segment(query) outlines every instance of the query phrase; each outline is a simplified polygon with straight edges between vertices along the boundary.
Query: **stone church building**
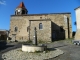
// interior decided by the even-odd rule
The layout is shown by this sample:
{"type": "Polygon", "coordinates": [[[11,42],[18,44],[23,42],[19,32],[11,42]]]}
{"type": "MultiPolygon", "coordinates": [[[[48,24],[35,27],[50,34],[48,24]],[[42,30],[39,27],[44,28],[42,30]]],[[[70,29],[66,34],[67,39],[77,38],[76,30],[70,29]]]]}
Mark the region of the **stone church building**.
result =
{"type": "Polygon", "coordinates": [[[9,36],[11,39],[12,40],[33,40],[34,36],[34,29],[36,26],[37,36],[38,42],[39,40],[46,41],[51,41],[63,39],[72,38],[72,30],[71,17],[71,13],[66,13],[68,12],[64,13],[55,13],[41,14],[28,14],[28,11],[23,2],[21,2],[19,6],[15,9],[15,14],[13,15],[11,15],[10,25],[10,29],[9,36]]]}

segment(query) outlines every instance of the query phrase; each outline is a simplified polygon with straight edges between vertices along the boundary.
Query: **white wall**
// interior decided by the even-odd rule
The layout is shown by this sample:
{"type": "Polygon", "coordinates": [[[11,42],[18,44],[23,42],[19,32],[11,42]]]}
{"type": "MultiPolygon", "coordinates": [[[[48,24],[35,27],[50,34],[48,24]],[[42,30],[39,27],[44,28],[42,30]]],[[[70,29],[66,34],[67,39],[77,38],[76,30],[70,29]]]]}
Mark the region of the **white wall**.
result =
{"type": "Polygon", "coordinates": [[[80,7],[75,10],[76,14],[76,17],[77,29],[80,29],[80,7]]]}

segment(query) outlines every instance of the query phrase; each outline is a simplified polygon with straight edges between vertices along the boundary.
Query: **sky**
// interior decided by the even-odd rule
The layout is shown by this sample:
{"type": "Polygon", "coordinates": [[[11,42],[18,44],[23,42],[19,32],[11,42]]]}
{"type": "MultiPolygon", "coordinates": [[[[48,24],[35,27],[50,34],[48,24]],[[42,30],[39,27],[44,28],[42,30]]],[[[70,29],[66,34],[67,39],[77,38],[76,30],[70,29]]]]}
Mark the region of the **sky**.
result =
{"type": "Polygon", "coordinates": [[[76,25],[74,25],[75,20],[76,22],[75,10],[74,9],[80,6],[80,0],[0,0],[0,29],[4,29],[9,30],[10,28],[10,16],[13,15],[14,15],[15,10],[18,5],[23,1],[28,11],[28,14],[33,14],[48,13],[58,13],[71,12],[72,26],[72,31],[76,31],[76,25]]]}

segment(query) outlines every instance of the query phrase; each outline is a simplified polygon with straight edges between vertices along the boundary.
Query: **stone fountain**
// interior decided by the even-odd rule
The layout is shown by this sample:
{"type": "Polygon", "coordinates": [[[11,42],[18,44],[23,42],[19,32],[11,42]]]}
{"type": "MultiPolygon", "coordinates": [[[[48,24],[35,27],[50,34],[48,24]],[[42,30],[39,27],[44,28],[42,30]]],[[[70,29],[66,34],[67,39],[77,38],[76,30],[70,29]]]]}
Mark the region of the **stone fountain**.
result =
{"type": "Polygon", "coordinates": [[[34,29],[34,34],[32,44],[23,44],[22,47],[22,51],[27,52],[34,52],[39,51],[43,51],[47,48],[46,47],[45,45],[38,45],[37,42],[37,35],[36,26],[34,29]]]}

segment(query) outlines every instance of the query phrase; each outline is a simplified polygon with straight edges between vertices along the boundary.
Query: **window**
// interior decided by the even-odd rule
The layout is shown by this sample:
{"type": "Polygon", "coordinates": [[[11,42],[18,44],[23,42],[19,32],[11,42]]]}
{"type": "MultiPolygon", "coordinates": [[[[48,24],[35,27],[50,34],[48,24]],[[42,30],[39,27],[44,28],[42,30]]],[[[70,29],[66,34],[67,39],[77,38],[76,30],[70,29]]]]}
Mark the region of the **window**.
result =
{"type": "Polygon", "coordinates": [[[22,14],[25,14],[25,10],[22,10],[22,14]]]}
{"type": "Polygon", "coordinates": [[[14,31],[17,32],[18,30],[17,26],[16,28],[15,26],[14,31]]]}
{"type": "Polygon", "coordinates": [[[42,19],[42,17],[39,18],[42,19]]]}
{"type": "Polygon", "coordinates": [[[17,10],[16,13],[16,15],[20,15],[20,10],[17,10]]]}
{"type": "Polygon", "coordinates": [[[60,32],[63,32],[64,31],[63,26],[60,26],[60,32]]]}
{"type": "Polygon", "coordinates": [[[23,36],[22,39],[23,41],[23,36]]]}
{"type": "Polygon", "coordinates": [[[39,25],[39,29],[43,29],[43,26],[41,22],[39,25]]]}
{"type": "Polygon", "coordinates": [[[30,26],[27,27],[27,33],[30,29],[30,26]]]}

